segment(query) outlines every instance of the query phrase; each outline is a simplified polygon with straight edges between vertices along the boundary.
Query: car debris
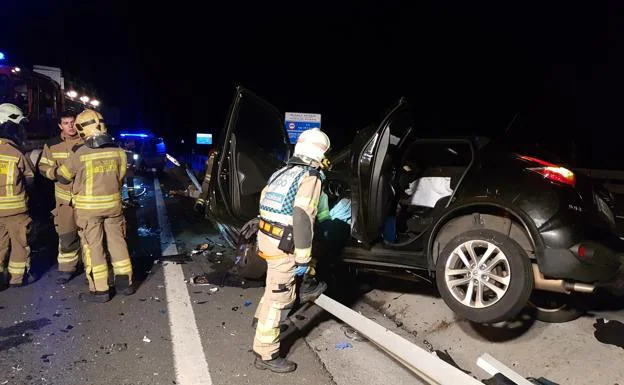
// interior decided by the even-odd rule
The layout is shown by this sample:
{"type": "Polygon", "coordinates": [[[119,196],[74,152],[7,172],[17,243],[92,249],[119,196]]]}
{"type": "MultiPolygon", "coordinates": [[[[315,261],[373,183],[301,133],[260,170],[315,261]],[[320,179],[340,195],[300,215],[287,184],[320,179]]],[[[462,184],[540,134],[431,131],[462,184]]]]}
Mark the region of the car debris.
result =
{"type": "Polygon", "coordinates": [[[352,348],[354,346],[350,343],[346,342],[340,342],[335,345],[336,350],[343,350],[352,348]]]}
{"type": "MultiPolygon", "coordinates": [[[[211,285],[210,281],[209,283],[209,278],[207,274],[201,274],[203,275],[198,275],[191,278],[191,283],[195,285],[211,285]]],[[[211,289],[210,289],[211,291],[213,290],[211,289]]]]}
{"type": "Polygon", "coordinates": [[[599,317],[593,325],[595,329],[594,334],[595,338],[600,342],[605,344],[613,345],[624,349],[624,323],[616,320],[611,320],[600,318],[599,317]]]}
{"type": "Polygon", "coordinates": [[[353,328],[347,325],[340,326],[346,338],[359,342],[364,342],[369,341],[353,328]]]}
{"type": "Polygon", "coordinates": [[[152,342],[151,341],[151,339],[150,339],[146,336],[143,337],[143,342],[148,343],[152,342]]]}
{"type": "Polygon", "coordinates": [[[209,251],[213,249],[214,245],[207,243],[200,243],[191,251],[191,255],[193,255],[206,252],[207,251],[209,251]]]}
{"type": "Polygon", "coordinates": [[[108,350],[112,352],[113,351],[122,352],[127,350],[128,348],[128,347],[127,343],[112,343],[109,347],[109,349],[108,350]]]}

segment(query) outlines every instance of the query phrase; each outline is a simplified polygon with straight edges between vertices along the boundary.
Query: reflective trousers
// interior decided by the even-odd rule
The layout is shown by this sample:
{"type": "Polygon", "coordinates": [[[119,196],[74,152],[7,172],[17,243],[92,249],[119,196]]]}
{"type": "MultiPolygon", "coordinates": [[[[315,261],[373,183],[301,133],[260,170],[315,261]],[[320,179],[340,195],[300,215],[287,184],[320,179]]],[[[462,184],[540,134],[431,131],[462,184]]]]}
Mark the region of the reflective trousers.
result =
{"type": "Polygon", "coordinates": [[[66,203],[57,203],[57,207],[52,212],[54,216],[54,225],[59,238],[58,265],[59,272],[75,272],[78,263],[80,247],[80,241],[73,207],[66,203]]]}
{"type": "Polygon", "coordinates": [[[275,257],[266,256],[267,266],[267,271],[265,292],[257,308],[256,315],[258,321],[252,350],[264,360],[268,360],[278,357],[280,344],[279,339],[280,330],[278,325],[285,320],[296,298],[294,269],[295,263],[294,255],[286,254],[282,254],[275,257]]]}
{"type": "Polygon", "coordinates": [[[82,249],[83,261],[90,292],[104,292],[109,290],[108,281],[108,266],[104,244],[105,240],[110,255],[114,276],[124,275],[128,276],[131,285],[132,282],[132,266],[125,238],[125,219],[123,215],[119,215],[110,217],[104,216],[85,215],[81,210],[76,210],[76,221],[82,249]]]}
{"type": "Polygon", "coordinates": [[[10,248],[10,255],[8,265],[8,270],[10,278],[10,284],[19,284],[23,283],[23,279],[30,266],[29,256],[30,254],[30,249],[28,245],[27,236],[32,219],[25,213],[4,217],[0,217],[0,272],[5,272],[6,260],[10,248]]]}

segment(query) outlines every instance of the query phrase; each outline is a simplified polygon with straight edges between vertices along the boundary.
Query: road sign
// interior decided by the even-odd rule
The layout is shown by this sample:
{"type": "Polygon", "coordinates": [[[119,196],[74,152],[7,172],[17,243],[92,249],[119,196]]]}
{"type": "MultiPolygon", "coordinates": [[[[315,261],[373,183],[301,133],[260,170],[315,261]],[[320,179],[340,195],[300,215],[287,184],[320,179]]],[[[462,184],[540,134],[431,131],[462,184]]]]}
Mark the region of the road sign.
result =
{"type": "Polygon", "coordinates": [[[285,127],[288,133],[290,143],[296,143],[301,133],[309,129],[321,127],[321,114],[306,113],[286,112],[285,117],[285,127]]]}
{"type": "Polygon", "coordinates": [[[208,133],[196,133],[196,144],[201,145],[211,145],[212,143],[212,134],[208,133]]]}

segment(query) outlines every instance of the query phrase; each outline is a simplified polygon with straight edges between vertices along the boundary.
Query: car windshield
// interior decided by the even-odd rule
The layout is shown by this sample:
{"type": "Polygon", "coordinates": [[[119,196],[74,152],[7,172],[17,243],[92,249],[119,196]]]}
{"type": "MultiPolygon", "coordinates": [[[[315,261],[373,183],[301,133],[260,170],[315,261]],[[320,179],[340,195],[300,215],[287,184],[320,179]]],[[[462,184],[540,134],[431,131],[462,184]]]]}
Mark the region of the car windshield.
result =
{"type": "Polygon", "coordinates": [[[166,149],[165,144],[162,138],[123,138],[119,140],[121,147],[125,149],[130,151],[141,152],[147,154],[158,154],[165,153],[166,149]]]}

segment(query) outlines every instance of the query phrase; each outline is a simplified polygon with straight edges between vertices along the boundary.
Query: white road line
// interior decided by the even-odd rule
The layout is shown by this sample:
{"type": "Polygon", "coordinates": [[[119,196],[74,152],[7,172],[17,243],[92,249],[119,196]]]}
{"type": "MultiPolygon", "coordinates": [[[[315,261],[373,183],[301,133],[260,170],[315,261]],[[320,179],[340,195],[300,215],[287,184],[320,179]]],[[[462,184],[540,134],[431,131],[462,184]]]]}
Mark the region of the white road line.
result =
{"type": "MultiPolygon", "coordinates": [[[[169,319],[173,348],[174,362],[177,384],[182,385],[211,385],[212,383],[207,362],[201,341],[184,276],[181,266],[170,263],[163,266],[169,319]]],[[[178,251],[170,227],[160,185],[158,178],[154,176],[154,189],[160,232],[162,255],[177,255],[178,251]]]]}

